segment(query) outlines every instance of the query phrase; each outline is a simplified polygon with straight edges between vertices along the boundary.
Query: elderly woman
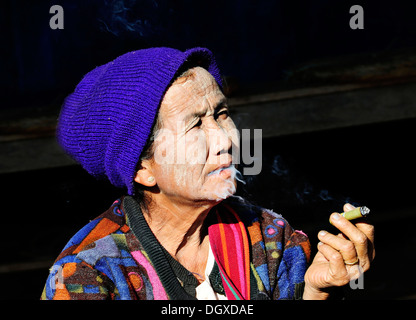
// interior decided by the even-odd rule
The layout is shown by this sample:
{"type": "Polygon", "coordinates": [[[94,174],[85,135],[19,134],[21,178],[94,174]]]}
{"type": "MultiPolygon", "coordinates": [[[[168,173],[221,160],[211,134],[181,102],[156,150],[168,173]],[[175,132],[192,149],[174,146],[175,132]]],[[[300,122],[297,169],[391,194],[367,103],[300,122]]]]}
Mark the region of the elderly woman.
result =
{"type": "MultiPolygon", "coordinates": [[[[239,136],[228,110],[219,71],[211,52],[203,48],[195,48],[183,52],[168,48],[152,48],[128,53],[88,73],[63,105],[57,129],[58,143],[94,177],[108,179],[113,185],[126,189],[126,195],[115,201],[107,211],[89,223],[73,236],[54,263],[42,294],[42,299],[253,299],[327,299],[331,288],[345,285],[368,269],[373,258],[373,226],[365,222],[352,223],[336,213],[331,214],[332,224],[342,232],[338,236],[322,230],[319,234],[318,252],[310,265],[310,244],[304,232],[294,230],[282,216],[272,211],[257,207],[235,195],[237,173],[233,156],[239,145],[239,136]]],[[[350,211],[353,207],[347,204],[344,209],[350,211]]]]}

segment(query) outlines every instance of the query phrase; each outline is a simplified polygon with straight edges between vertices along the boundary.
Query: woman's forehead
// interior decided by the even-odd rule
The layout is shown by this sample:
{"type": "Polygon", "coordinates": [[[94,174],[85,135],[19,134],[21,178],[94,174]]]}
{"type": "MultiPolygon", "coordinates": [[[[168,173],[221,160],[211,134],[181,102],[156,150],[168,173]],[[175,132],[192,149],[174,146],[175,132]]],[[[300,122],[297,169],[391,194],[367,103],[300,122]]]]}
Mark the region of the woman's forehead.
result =
{"type": "Polygon", "coordinates": [[[176,116],[180,114],[184,116],[196,113],[206,113],[213,110],[216,106],[218,104],[224,100],[224,96],[215,80],[209,72],[200,67],[191,69],[193,75],[177,79],[171,86],[166,93],[161,104],[160,112],[163,118],[167,117],[176,116]]]}

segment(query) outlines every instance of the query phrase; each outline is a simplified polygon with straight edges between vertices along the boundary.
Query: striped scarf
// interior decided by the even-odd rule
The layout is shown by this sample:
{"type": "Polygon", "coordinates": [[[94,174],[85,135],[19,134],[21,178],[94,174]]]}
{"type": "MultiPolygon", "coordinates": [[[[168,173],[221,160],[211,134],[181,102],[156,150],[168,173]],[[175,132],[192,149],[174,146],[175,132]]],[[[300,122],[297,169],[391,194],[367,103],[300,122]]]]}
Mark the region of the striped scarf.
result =
{"type": "Polygon", "coordinates": [[[250,300],[250,253],[248,236],[245,226],[236,213],[229,205],[223,205],[228,210],[220,212],[217,208],[215,213],[216,223],[211,225],[208,230],[210,242],[215,258],[219,267],[221,276],[223,280],[224,288],[226,295],[229,300],[250,300]]]}

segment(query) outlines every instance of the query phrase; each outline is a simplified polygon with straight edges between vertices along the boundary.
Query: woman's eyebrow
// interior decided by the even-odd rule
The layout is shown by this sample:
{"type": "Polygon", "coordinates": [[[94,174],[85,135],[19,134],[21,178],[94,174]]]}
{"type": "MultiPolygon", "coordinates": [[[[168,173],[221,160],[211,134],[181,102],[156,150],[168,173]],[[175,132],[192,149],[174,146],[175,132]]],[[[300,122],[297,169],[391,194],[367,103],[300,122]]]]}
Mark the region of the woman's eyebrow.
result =
{"type": "MultiPolygon", "coordinates": [[[[205,109],[204,110],[196,111],[186,117],[185,122],[187,122],[191,119],[199,118],[208,115],[212,115],[208,112],[210,111],[205,109]]],[[[224,97],[218,102],[214,108],[214,113],[220,109],[225,107],[228,108],[227,101],[228,100],[224,97]]]]}
{"type": "Polygon", "coordinates": [[[218,110],[222,108],[228,108],[228,103],[227,98],[224,97],[224,98],[220,100],[218,104],[216,105],[215,110],[218,110]]]}
{"type": "Polygon", "coordinates": [[[218,113],[220,111],[225,108],[229,109],[228,108],[227,100],[225,97],[223,98],[218,102],[214,108],[214,114],[218,113]]]}

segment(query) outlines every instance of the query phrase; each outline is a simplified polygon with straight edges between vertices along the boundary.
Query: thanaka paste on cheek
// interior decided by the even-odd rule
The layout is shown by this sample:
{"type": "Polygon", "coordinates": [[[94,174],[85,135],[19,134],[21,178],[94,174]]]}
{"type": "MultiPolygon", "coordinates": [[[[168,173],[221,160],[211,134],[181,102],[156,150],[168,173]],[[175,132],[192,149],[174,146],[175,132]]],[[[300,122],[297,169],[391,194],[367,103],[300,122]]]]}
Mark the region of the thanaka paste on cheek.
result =
{"type": "Polygon", "coordinates": [[[231,142],[235,140],[234,125],[231,119],[226,119],[222,122],[213,117],[216,108],[225,98],[212,76],[205,70],[201,68],[195,68],[194,75],[186,80],[178,79],[167,92],[161,106],[160,112],[165,131],[164,140],[157,140],[155,158],[163,161],[156,161],[159,165],[159,175],[157,179],[160,191],[165,194],[190,200],[210,200],[219,201],[228,197],[236,192],[236,178],[241,176],[234,166],[224,167],[214,171],[208,172],[224,164],[229,165],[232,155],[228,154],[231,142]],[[194,118],[203,118],[202,123],[194,128],[194,118]]]}

